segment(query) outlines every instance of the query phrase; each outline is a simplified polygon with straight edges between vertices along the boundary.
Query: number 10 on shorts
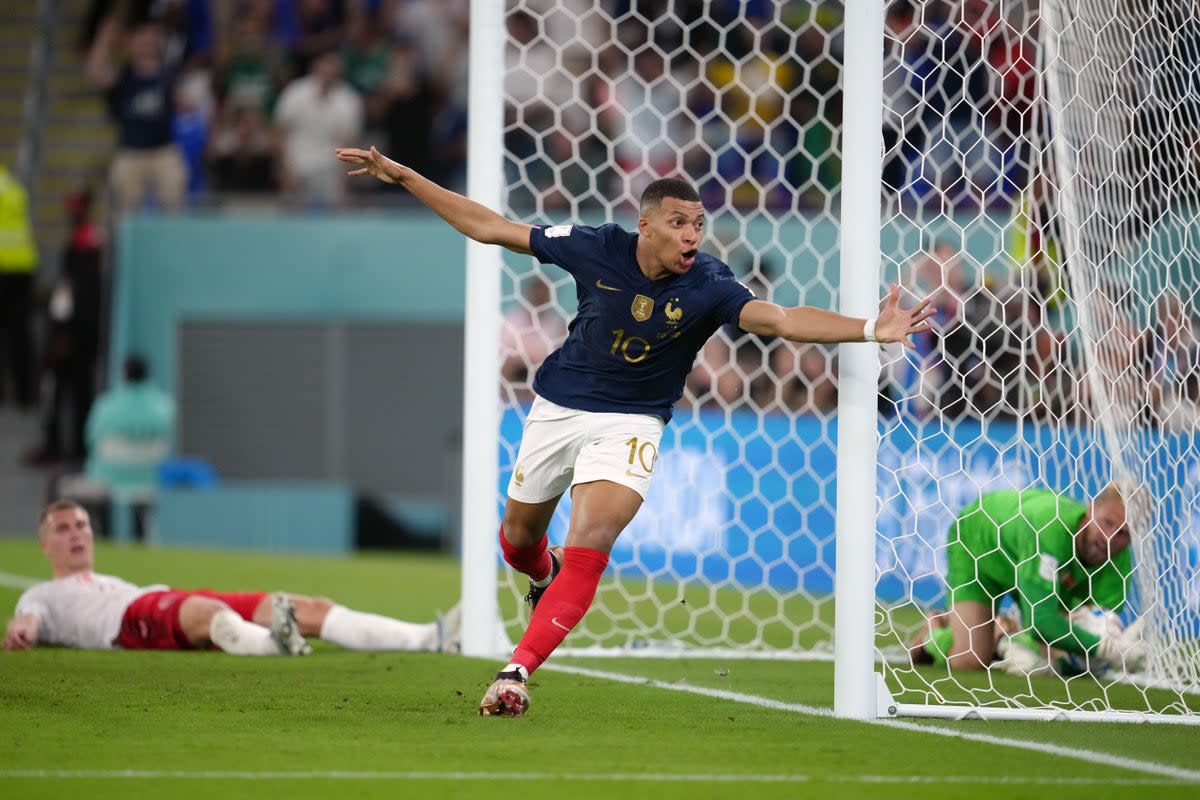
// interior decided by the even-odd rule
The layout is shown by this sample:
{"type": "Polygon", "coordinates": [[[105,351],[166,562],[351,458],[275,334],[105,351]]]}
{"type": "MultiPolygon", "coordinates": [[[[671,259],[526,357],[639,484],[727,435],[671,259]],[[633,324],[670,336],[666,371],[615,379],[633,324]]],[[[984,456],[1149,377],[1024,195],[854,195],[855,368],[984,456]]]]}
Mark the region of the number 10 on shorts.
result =
{"type": "Polygon", "coordinates": [[[658,454],[655,442],[642,440],[637,437],[632,437],[624,443],[630,448],[628,462],[631,468],[640,467],[648,476],[653,471],[658,454]]]}

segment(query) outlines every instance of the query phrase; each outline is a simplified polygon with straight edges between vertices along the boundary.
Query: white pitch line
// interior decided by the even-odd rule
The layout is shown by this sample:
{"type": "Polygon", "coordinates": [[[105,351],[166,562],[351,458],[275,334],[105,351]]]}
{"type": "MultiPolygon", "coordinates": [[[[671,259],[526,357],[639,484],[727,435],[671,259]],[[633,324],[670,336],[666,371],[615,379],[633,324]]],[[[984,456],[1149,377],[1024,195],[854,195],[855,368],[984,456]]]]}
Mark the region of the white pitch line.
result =
{"type": "Polygon", "coordinates": [[[15,589],[26,589],[42,581],[39,580],[5,572],[0,572],[0,586],[15,589]]]}
{"type": "Polygon", "coordinates": [[[801,774],[765,775],[761,774],[577,773],[517,772],[297,770],[293,771],[67,770],[0,769],[0,779],[31,779],[90,780],[105,779],[160,780],[234,780],[257,781],[306,779],[310,780],[469,781],[497,782],[566,781],[601,783],[819,783],[824,782],[850,784],[970,784],[1065,786],[1161,786],[1184,785],[1182,781],[1146,778],[1138,779],[1066,778],[1035,776],[936,776],[843,775],[813,776],[801,774]]]}
{"type": "MultiPolygon", "coordinates": [[[[1192,770],[1095,751],[1046,743],[1040,743],[938,726],[886,719],[868,721],[868,723],[989,744],[1022,749],[1151,774],[1193,783],[1200,783],[1200,771],[1192,770]]],[[[605,680],[693,694],[766,708],[814,716],[833,717],[832,709],[784,702],[758,696],[680,683],[668,683],[645,677],[597,670],[569,665],[547,664],[542,668],[605,680]]]]}

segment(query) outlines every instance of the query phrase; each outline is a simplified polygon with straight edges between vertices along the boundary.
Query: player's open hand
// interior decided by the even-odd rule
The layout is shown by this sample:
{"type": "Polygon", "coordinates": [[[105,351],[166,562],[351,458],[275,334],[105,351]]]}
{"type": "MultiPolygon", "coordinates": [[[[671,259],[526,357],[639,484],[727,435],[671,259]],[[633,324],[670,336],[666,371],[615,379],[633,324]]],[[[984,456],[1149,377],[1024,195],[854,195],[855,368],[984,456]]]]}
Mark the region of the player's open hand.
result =
{"type": "Polygon", "coordinates": [[[901,342],[910,349],[915,349],[916,345],[910,338],[913,334],[932,329],[932,324],[929,320],[936,312],[929,298],[922,299],[915,307],[907,309],[900,307],[899,302],[900,287],[894,283],[890,288],[887,300],[877,318],[875,330],[876,339],[881,343],[901,342]]]}
{"type": "Polygon", "coordinates": [[[369,174],[387,183],[395,184],[400,182],[400,174],[401,166],[396,162],[379,153],[373,145],[369,150],[365,150],[353,148],[339,148],[335,151],[338,159],[351,164],[360,165],[360,168],[349,171],[347,175],[354,176],[369,174]]]}
{"type": "Polygon", "coordinates": [[[33,618],[27,615],[23,615],[10,620],[6,628],[3,639],[3,650],[24,650],[33,647],[37,640],[38,624],[33,618]]]}

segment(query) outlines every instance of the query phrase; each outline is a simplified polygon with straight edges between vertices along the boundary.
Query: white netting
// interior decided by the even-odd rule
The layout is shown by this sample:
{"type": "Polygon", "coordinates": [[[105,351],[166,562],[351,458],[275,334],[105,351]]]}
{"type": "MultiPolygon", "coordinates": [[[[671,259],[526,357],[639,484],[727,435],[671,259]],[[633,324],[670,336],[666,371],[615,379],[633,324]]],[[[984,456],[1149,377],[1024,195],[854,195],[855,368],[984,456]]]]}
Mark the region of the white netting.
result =
{"type": "MultiPolygon", "coordinates": [[[[836,185],[840,10],[812,10],[808,4],[559,2],[509,3],[505,143],[509,213],[527,221],[637,224],[634,209],[643,187],[657,176],[685,175],[698,186],[709,212],[707,250],[726,261],[757,294],[792,306],[800,301],[827,307],[834,303],[836,185]]],[[[706,347],[666,436],[648,501],[619,542],[592,611],[567,641],[568,648],[614,648],[658,652],[662,647],[719,648],[794,654],[818,649],[828,653],[831,636],[834,447],[829,425],[837,401],[833,350],[765,342],[723,330],[706,347]]],[[[538,268],[527,259],[509,258],[505,276],[503,483],[511,472],[532,374],[547,346],[561,340],[575,301],[571,278],[556,267],[538,268]]],[[[525,591],[524,578],[507,573],[503,596],[509,635],[519,636],[526,612],[509,601],[525,591]]],[[[566,497],[551,528],[551,540],[562,542],[570,510],[566,497]]]]}
{"type": "MultiPolygon", "coordinates": [[[[1083,499],[1115,477],[1134,478],[1144,489],[1130,504],[1136,541],[1137,611],[1152,613],[1149,678],[1196,683],[1198,450],[1193,219],[1196,90],[1190,73],[1197,59],[1194,15],[1095,1],[1089,10],[1062,0],[1057,40],[1047,40],[1051,19],[1032,1],[893,2],[887,3],[884,91],[884,273],[914,295],[932,293],[940,310],[941,337],[922,337],[917,353],[887,357],[880,394],[878,631],[889,684],[899,700],[918,703],[1177,709],[1189,701],[1176,690],[1113,689],[1093,680],[954,674],[900,662],[928,612],[945,605],[945,534],[956,513],[989,489],[1040,483],[1083,499]]],[[[840,3],[514,0],[508,3],[505,144],[507,214],[530,222],[635,223],[636,198],[649,179],[678,173],[697,185],[710,215],[707,250],[727,262],[760,298],[836,309],[843,9],[840,3]]],[[[644,652],[708,651],[822,658],[832,651],[837,351],[761,340],[724,329],[703,350],[667,434],[648,502],[620,540],[593,608],[565,644],[568,650],[644,652]]],[[[562,337],[575,302],[571,278],[557,268],[510,256],[505,265],[500,495],[508,484],[536,364],[562,337]]],[[[525,580],[504,569],[500,593],[507,631],[515,639],[523,628],[525,580]]],[[[569,504],[565,499],[550,529],[554,543],[564,537],[569,504]]]]}
{"type": "MultiPolygon", "coordinates": [[[[1159,4],[1047,0],[1041,3],[968,2],[931,14],[927,4],[890,3],[888,31],[892,94],[884,118],[895,120],[890,160],[892,219],[919,223],[923,255],[901,246],[894,264],[904,284],[937,294],[945,337],[924,342],[918,357],[895,361],[888,384],[898,413],[885,424],[881,447],[880,629],[890,688],[903,702],[1006,707],[1195,712],[1198,670],[1197,449],[1197,283],[1195,243],[1197,104],[1195,7],[1166,9],[1159,4]],[[946,608],[947,529],[955,514],[985,491],[1043,485],[1085,501],[1112,480],[1127,487],[1135,571],[1124,618],[1147,617],[1148,666],[1130,679],[1151,689],[1134,689],[1118,674],[1074,676],[1068,663],[1024,658],[977,675],[911,666],[904,652],[932,610],[946,608]]],[[[1030,619],[1012,619],[1017,638],[1032,631],[1030,619]]],[[[1024,637],[1033,655],[1042,656],[1036,638],[1024,637]]]]}

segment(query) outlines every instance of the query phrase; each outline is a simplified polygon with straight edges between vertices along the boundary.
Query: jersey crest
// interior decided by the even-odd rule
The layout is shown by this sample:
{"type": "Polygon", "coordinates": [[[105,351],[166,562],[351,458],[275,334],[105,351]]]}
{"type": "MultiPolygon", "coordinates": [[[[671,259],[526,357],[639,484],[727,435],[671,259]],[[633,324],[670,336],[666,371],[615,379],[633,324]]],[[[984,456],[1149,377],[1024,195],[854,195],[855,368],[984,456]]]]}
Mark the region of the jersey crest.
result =
{"type": "Polygon", "coordinates": [[[667,320],[667,326],[672,327],[677,326],[682,318],[683,312],[682,308],[674,305],[674,303],[678,302],[678,298],[673,298],[669,300],[664,308],[664,312],[667,320]]]}
{"type": "Polygon", "coordinates": [[[631,312],[634,319],[640,322],[644,322],[650,318],[653,313],[654,305],[653,299],[643,295],[639,294],[634,297],[631,307],[631,312]]]}

